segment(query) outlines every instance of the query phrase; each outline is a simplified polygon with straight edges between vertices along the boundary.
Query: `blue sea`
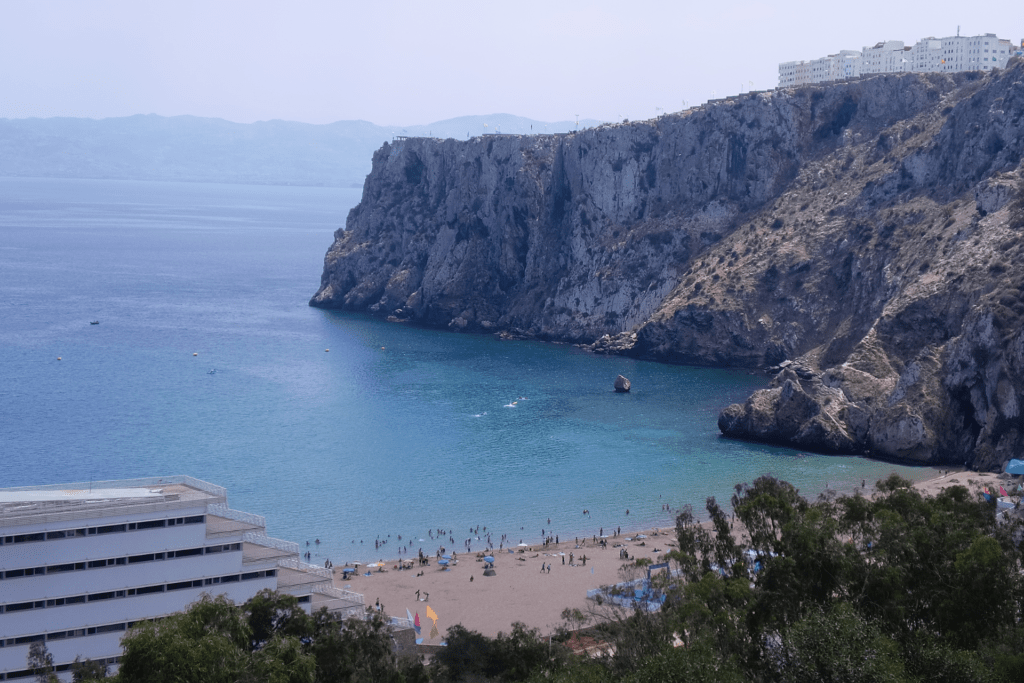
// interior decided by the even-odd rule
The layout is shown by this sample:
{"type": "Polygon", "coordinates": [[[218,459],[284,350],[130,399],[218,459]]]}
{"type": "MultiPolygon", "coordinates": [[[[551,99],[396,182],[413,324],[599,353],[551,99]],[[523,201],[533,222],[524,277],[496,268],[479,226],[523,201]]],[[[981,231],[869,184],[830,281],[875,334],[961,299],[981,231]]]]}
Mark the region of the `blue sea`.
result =
{"type": "Polygon", "coordinates": [[[231,507],[266,516],[270,535],[311,545],[313,562],[396,557],[400,542],[434,552],[429,530],[448,529],[457,549],[483,547],[477,536],[533,542],[545,531],[567,537],[672,524],[673,509],[689,503],[702,512],[707,495],[727,503],[735,485],[769,473],[789,481],[813,498],[827,487],[845,491],[895,472],[916,480],[934,472],[851,457],[824,456],[722,439],[715,424],[719,410],[765,384],[766,378],[736,371],[684,367],[590,355],[570,346],[430,330],[306,306],[318,286],[325,252],[361,192],[351,189],[86,180],[0,178],[0,487],[186,474],[227,487],[231,507]],[[632,393],[614,394],[612,381],[621,373],[632,380],[632,393]]]}

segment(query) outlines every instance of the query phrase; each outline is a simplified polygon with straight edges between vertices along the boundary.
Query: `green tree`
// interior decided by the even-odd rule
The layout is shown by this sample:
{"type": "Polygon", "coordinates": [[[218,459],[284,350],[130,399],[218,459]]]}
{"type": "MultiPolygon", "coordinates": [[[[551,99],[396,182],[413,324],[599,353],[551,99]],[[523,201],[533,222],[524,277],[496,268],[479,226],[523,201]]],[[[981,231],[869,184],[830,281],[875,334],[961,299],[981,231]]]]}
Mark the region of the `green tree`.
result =
{"type": "Polygon", "coordinates": [[[38,683],[58,683],[59,679],[54,671],[54,665],[52,656],[49,652],[45,642],[37,641],[30,644],[27,659],[27,667],[36,678],[38,683]]]}
{"type": "Polygon", "coordinates": [[[1024,624],[1019,623],[1011,627],[1005,627],[999,631],[996,637],[982,643],[979,649],[979,653],[992,671],[995,678],[1001,681],[1024,681],[1024,624]]]}
{"type": "Polygon", "coordinates": [[[688,584],[682,590],[682,599],[670,616],[675,619],[673,631],[681,637],[687,647],[700,643],[713,647],[724,656],[744,661],[750,658],[756,642],[752,637],[748,625],[755,594],[747,577],[725,577],[709,572],[699,581],[688,584]]]}
{"type": "Polygon", "coordinates": [[[359,683],[363,681],[378,681],[382,683],[400,683],[402,677],[394,651],[390,631],[383,615],[376,613],[366,620],[352,619],[345,621],[340,636],[339,648],[333,653],[337,660],[343,662],[348,677],[321,679],[342,682],[359,683]]]}
{"type": "Polygon", "coordinates": [[[466,629],[460,623],[449,627],[446,633],[446,646],[434,655],[433,664],[435,678],[439,681],[450,681],[455,682],[464,680],[468,677],[483,675],[488,668],[491,651],[491,641],[480,633],[466,629]]]}
{"type": "Polygon", "coordinates": [[[251,635],[251,649],[258,649],[274,636],[303,638],[310,634],[313,626],[309,615],[303,609],[295,596],[264,589],[248,600],[244,606],[251,635]]]}
{"type": "Polygon", "coordinates": [[[849,603],[839,603],[827,611],[819,608],[812,609],[807,615],[784,632],[781,645],[771,658],[775,663],[778,680],[788,683],[896,683],[905,680],[906,674],[898,645],[874,626],[862,618],[849,603]]]}
{"type": "MultiPolygon", "coordinates": [[[[1014,539],[1024,537],[1020,522],[996,522],[994,505],[964,486],[953,486],[932,497],[922,496],[909,481],[894,475],[878,483],[875,497],[828,495],[810,504],[789,484],[766,476],[738,488],[731,502],[748,540],[733,538],[723,511],[709,499],[710,533],[697,526],[690,511],[676,519],[679,550],[671,555],[682,569],[675,596],[666,603],[667,617],[689,648],[699,642],[714,649],[723,660],[736,661],[751,678],[760,679],[767,670],[778,680],[820,679],[855,680],[850,670],[860,651],[870,650],[877,677],[929,680],[985,680],[985,663],[996,665],[1012,680],[1023,660],[1017,634],[1024,632],[1024,587],[1021,551],[1014,539]],[[696,575],[714,562],[721,569],[696,575]],[[830,650],[846,654],[827,657],[830,650]]],[[[626,622],[618,640],[628,640],[631,626],[626,622]]]]}
{"type": "Polygon", "coordinates": [[[790,483],[769,476],[762,476],[755,480],[752,486],[741,486],[733,497],[732,502],[737,518],[741,520],[750,538],[750,547],[760,553],[779,553],[782,549],[780,545],[784,526],[805,510],[809,506],[790,483]]]}
{"type": "Polygon", "coordinates": [[[88,683],[92,681],[105,679],[108,675],[108,669],[107,665],[101,663],[90,659],[82,660],[80,656],[75,658],[71,666],[72,678],[73,683],[88,683]]]}
{"type": "Polygon", "coordinates": [[[120,681],[143,683],[182,683],[186,682],[227,683],[250,678],[257,672],[249,671],[248,650],[252,633],[241,610],[223,596],[215,598],[205,595],[185,612],[169,616],[157,622],[142,622],[133,627],[122,640],[124,651],[118,675],[120,681]]]}
{"type": "Polygon", "coordinates": [[[675,525],[678,548],[668,554],[668,558],[676,563],[685,581],[696,581],[710,570],[711,543],[710,536],[707,531],[696,518],[690,505],[685,505],[676,518],[675,525]]]}
{"type": "Polygon", "coordinates": [[[740,666],[731,658],[724,658],[713,648],[701,641],[689,647],[683,648],[668,648],[646,659],[638,670],[623,678],[624,683],[743,683],[747,681],[740,666]]]}
{"type": "Polygon", "coordinates": [[[731,572],[733,567],[740,559],[739,548],[732,534],[728,518],[726,514],[717,503],[714,496],[706,498],[706,507],[714,533],[713,541],[710,547],[711,554],[715,563],[724,571],[731,572]]]}
{"type": "Polygon", "coordinates": [[[1021,680],[1012,678],[997,679],[993,675],[993,670],[983,659],[978,652],[951,647],[938,635],[921,631],[911,634],[904,644],[904,657],[908,672],[914,679],[931,683],[994,683],[998,681],[1021,680]]]}
{"type": "Polygon", "coordinates": [[[530,683],[614,683],[621,680],[620,676],[615,675],[605,663],[585,657],[574,657],[569,660],[565,668],[552,672],[542,671],[536,673],[529,679],[530,683]]]}
{"type": "Polygon", "coordinates": [[[562,619],[566,624],[566,630],[572,632],[582,629],[591,619],[591,615],[585,613],[577,608],[564,608],[561,614],[562,619]]]}
{"type": "Polygon", "coordinates": [[[248,663],[242,680],[258,683],[313,683],[317,680],[316,661],[314,656],[305,652],[302,643],[298,638],[276,634],[268,640],[263,642],[262,647],[252,655],[248,663]]]}
{"type": "Polygon", "coordinates": [[[423,680],[422,666],[414,664],[400,666],[394,653],[390,631],[383,617],[377,613],[367,621],[357,619],[343,622],[322,608],[312,616],[304,614],[294,597],[262,592],[244,605],[237,606],[225,598],[204,596],[186,611],[155,622],[136,624],[123,639],[124,653],[117,679],[126,683],[218,683],[255,683],[265,681],[277,683],[312,683],[319,680],[337,683],[372,681],[395,683],[423,680]]]}
{"type": "Polygon", "coordinates": [[[514,622],[509,633],[500,632],[490,648],[490,660],[484,672],[503,681],[525,681],[537,672],[545,672],[549,674],[563,667],[566,654],[563,646],[541,637],[538,628],[529,628],[520,622],[514,622]]]}

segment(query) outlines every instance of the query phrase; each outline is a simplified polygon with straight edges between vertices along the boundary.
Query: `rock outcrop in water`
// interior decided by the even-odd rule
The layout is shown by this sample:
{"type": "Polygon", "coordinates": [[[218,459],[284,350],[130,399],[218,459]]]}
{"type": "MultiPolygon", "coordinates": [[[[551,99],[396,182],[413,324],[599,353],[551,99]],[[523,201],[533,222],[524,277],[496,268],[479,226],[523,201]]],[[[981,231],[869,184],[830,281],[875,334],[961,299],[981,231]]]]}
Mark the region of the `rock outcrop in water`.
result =
{"type": "Polygon", "coordinates": [[[311,305],[366,311],[434,326],[581,343],[594,351],[691,364],[775,369],[772,386],[723,411],[718,422],[724,434],[828,452],[861,453],[913,462],[956,463],[992,470],[1024,448],[1024,269],[1018,264],[1024,253],[1024,61],[992,74],[886,74],[844,83],[744,95],[652,121],[604,126],[562,136],[489,136],[468,141],[411,139],[384,145],[375,155],[361,200],[327,254],[321,286],[311,305]]]}

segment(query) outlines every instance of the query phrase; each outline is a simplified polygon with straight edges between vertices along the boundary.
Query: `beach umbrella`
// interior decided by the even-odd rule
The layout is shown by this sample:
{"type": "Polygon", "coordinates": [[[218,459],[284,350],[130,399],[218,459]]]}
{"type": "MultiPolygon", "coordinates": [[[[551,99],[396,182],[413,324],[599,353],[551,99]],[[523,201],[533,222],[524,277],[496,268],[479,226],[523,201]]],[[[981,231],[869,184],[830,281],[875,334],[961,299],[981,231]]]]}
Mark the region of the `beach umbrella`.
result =
{"type": "Polygon", "coordinates": [[[486,562],[488,562],[493,563],[496,559],[492,556],[489,555],[482,558],[486,562]]]}
{"type": "Polygon", "coordinates": [[[451,555],[447,554],[443,554],[445,555],[442,555],[442,559],[449,560],[453,559],[452,558],[451,555]]]}
{"type": "Polygon", "coordinates": [[[1005,472],[1009,474],[1024,474],[1024,460],[1016,459],[1011,459],[1006,467],[1005,472]]]}
{"type": "Polygon", "coordinates": [[[356,568],[352,567],[347,567],[343,569],[343,573],[348,573],[357,572],[356,568]]]}
{"type": "Polygon", "coordinates": [[[449,560],[447,559],[440,559],[442,560],[438,560],[438,564],[443,565],[447,565],[449,564],[449,560]]]}
{"type": "Polygon", "coordinates": [[[528,544],[524,543],[520,543],[519,545],[518,543],[518,547],[528,547],[528,544]]]}

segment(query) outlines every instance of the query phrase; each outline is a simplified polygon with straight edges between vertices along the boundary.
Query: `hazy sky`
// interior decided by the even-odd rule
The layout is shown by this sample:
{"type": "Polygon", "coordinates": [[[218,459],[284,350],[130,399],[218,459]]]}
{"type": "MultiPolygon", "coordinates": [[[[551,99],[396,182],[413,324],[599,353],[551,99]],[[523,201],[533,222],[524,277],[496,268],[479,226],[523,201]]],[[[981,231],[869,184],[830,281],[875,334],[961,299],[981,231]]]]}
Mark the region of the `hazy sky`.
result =
{"type": "Polygon", "coordinates": [[[622,0],[615,2],[492,2],[334,1],[225,2],[80,0],[0,0],[0,118],[80,116],[97,118],[147,113],[217,117],[239,122],[280,119],[319,123],[361,118],[382,125],[412,125],[470,114],[512,113],[541,120],[645,118],[724,95],[776,86],[778,62],[813,58],[890,39],[912,43],[925,36],[969,35],[988,32],[1019,42],[1024,33],[1024,10],[1019,0],[903,2],[872,0],[827,2],[798,0],[709,2],[622,0]]]}

